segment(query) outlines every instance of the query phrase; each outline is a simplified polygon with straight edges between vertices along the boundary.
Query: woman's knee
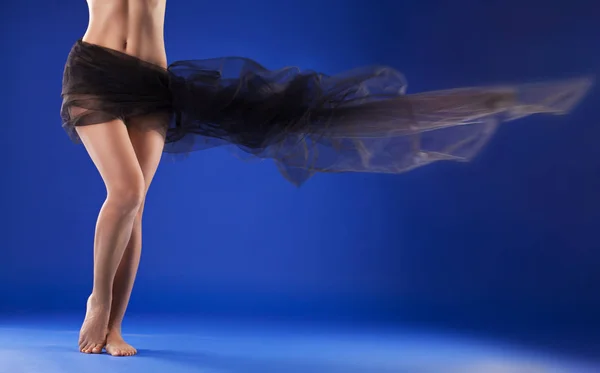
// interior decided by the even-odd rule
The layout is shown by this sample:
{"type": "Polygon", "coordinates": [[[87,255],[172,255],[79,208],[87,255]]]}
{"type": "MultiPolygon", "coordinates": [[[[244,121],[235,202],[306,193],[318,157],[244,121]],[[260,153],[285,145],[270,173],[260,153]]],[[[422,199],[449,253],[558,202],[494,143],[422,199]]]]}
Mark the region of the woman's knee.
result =
{"type": "Polygon", "coordinates": [[[141,174],[137,177],[131,177],[126,180],[122,180],[118,182],[112,183],[107,187],[108,192],[107,201],[112,207],[118,209],[121,213],[129,215],[136,215],[142,207],[145,196],[146,188],[143,176],[141,174]]]}

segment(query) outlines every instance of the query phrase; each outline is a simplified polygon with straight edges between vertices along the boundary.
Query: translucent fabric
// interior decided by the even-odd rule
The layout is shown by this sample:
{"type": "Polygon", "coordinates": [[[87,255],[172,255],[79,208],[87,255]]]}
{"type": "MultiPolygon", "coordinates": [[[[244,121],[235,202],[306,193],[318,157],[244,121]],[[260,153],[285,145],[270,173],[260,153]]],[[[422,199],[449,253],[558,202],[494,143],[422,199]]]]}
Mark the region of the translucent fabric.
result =
{"type": "Polygon", "coordinates": [[[64,71],[61,114],[64,128],[74,142],[80,142],[74,127],[121,119],[128,125],[128,119],[140,115],[164,112],[167,131],[165,152],[180,154],[227,144],[253,157],[274,159],[284,177],[298,186],[317,172],[360,172],[399,173],[440,160],[471,160],[488,141],[499,123],[538,113],[565,114],[582,98],[591,85],[589,78],[537,84],[463,88],[406,95],[406,81],[400,72],[385,66],[363,67],[332,76],[291,67],[270,71],[251,59],[232,57],[174,62],[166,69],[120,52],[78,40],[70,53],[64,71]]]}

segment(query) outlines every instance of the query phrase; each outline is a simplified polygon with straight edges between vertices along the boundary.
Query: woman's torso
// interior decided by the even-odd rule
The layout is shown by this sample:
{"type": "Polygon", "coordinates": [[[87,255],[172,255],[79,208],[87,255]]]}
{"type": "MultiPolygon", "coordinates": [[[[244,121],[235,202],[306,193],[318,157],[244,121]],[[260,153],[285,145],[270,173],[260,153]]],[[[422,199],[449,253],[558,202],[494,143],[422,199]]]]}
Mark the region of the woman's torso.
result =
{"type": "Polygon", "coordinates": [[[87,30],[83,37],[83,41],[120,51],[129,54],[146,61],[165,67],[167,63],[166,52],[164,42],[164,21],[166,5],[166,0],[87,0],[89,11],[89,22],[87,30]]]}

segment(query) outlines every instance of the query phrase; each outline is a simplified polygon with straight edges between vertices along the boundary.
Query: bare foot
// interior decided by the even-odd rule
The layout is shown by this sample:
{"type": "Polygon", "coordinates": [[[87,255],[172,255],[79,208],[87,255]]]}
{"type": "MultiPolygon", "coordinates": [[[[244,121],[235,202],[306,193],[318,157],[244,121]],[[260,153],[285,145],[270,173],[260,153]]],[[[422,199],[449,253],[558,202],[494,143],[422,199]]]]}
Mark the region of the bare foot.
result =
{"type": "Polygon", "coordinates": [[[107,332],[110,313],[110,303],[107,305],[98,303],[92,295],[88,299],[86,316],[80,331],[79,342],[79,348],[81,352],[86,353],[98,354],[101,353],[106,343],[107,332]]]}
{"type": "Polygon", "coordinates": [[[120,331],[116,330],[110,330],[107,337],[106,345],[106,349],[107,353],[113,356],[132,356],[137,354],[137,350],[132,346],[125,342],[122,336],[120,331]]]}

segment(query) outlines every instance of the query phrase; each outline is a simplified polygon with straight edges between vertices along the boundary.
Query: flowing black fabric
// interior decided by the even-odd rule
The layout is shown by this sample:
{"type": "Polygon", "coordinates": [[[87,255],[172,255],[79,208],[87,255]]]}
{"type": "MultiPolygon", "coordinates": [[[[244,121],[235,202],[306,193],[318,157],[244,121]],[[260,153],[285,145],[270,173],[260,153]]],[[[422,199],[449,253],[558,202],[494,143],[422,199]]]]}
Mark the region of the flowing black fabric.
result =
{"type": "Polygon", "coordinates": [[[249,59],[232,57],[174,62],[166,69],[118,51],[80,41],[71,50],[64,70],[61,114],[64,128],[74,142],[80,142],[75,127],[122,119],[127,125],[129,117],[164,112],[166,132],[165,152],[180,154],[222,145],[232,145],[246,153],[257,157],[274,159],[283,175],[298,186],[316,172],[363,172],[398,173],[439,160],[470,160],[485,145],[499,123],[536,113],[565,114],[578,102],[590,86],[589,79],[527,85],[465,88],[406,95],[406,82],[401,73],[389,67],[371,66],[332,76],[290,67],[271,71],[249,59]]]}

